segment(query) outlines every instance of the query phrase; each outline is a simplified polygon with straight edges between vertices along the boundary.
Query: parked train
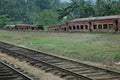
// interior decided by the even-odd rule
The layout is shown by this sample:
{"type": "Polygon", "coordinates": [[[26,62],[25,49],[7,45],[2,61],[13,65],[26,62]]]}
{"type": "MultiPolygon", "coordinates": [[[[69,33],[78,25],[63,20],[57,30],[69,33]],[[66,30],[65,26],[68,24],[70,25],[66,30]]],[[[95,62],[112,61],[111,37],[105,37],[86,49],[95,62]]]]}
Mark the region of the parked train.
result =
{"type": "Polygon", "coordinates": [[[111,16],[107,16],[99,17],[83,18],[72,20],[67,23],[58,25],[50,26],[48,28],[49,31],[58,31],[73,32],[88,31],[96,32],[101,31],[107,31],[105,32],[112,31],[116,31],[114,32],[119,31],[120,31],[120,15],[115,15],[111,16]]]}
{"type": "Polygon", "coordinates": [[[15,25],[6,25],[2,28],[5,30],[44,30],[43,26],[41,25],[37,25],[39,26],[34,25],[22,24],[17,24],[15,25]]]}

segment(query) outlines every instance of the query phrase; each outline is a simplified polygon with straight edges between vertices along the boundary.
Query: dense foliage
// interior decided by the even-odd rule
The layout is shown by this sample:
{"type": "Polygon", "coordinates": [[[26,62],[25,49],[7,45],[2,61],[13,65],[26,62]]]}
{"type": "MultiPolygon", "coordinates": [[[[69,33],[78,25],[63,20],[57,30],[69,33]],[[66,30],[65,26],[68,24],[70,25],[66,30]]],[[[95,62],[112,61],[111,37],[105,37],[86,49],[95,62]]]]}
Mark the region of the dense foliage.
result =
{"type": "Polygon", "coordinates": [[[68,19],[80,18],[85,17],[90,17],[101,16],[112,15],[116,15],[120,14],[120,0],[71,0],[70,6],[69,4],[67,7],[59,9],[58,11],[60,15],[59,18],[60,19],[61,19],[67,16],[68,19]]]}
{"type": "Polygon", "coordinates": [[[1,27],[6,24],[26,23],[32,24],[43,25],[51,25],[60,23],[68,21],[75,18],[98,16],[111,15],[120,14],[120,0],[86,0],[72,0],[69,2],[62,2],[59,0],[0,0],[0,27],[1,27]]]}

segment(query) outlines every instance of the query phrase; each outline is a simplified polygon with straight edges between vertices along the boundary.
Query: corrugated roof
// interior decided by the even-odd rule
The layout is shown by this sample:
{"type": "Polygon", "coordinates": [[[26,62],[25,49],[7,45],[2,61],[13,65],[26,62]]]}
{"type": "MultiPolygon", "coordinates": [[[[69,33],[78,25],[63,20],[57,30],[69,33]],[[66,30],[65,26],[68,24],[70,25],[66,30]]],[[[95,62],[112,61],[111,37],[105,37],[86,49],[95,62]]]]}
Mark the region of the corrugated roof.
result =
{"type": "Polygon", "coordinates": [[[80,18],[72,20],[69,22],[80,21],[86,21],[93,20],[97,20],[110,19],[116,19],[120,18],[120,15],[114,15],[112,16],[107,16],[97,17],[85,18],[80,18]]]}

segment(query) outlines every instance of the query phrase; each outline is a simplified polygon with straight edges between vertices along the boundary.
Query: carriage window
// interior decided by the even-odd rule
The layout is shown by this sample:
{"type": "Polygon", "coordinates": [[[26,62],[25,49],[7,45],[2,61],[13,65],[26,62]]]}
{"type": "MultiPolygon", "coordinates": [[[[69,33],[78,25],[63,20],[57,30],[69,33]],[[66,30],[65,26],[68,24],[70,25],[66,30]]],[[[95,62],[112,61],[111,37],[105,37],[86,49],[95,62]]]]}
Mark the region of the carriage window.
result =
{"type": "Polygon", "coordinates": [[[64,31],[66,31],[66,28],[64,28],[64,31]]]}
{"type": "Polygon", "coordinates": [[[107,29],[107,24],[103,24],[103,29],[107,29]]]}
{"type": "Polygon", "coordinates": [[[73,26],[73,30],[75,30],[75,26],[73,26]]]}
{"type": "Polygon", "coordinates": [[[100,23],[98,26],[98,29],[102,29],[102,25],[100,23]]]}
{"type": "Polygon", "coordinates": [[[70,25],[69,27],[70,31],[72,28],[70,25]]]}
{"type": "Polygon", "coordinates": [[[109,28],[110,30],[113,26],[113,24],[109,24],[109,28]]]}
{"type": "Polygon", "coordinates": [[[85,29],[88,29],[88,25],[85,25],[85,29]]]}
{"type": "Polygon", "coordinates": [[[93,25],[93,29],[97,29],[97,25],[93,25]]]}
{"type": "Polygon", "coordinates": [[[26,28],[29,29],[29,27],[26,28]]]}
{"type": "Polygon", "coordinates": [[[80,25],[77,25],[77,29],[80,29],[79,26],[80,25]]]}
{"type": "Polygon", "coordinates": [[[34,27],[32,27],[32,30],[34,30],[34,27]]]}
{"type": "Polygon", "coordinates": [[[82,30],[84,27],[83,25],[80,26],[82,30]]]}

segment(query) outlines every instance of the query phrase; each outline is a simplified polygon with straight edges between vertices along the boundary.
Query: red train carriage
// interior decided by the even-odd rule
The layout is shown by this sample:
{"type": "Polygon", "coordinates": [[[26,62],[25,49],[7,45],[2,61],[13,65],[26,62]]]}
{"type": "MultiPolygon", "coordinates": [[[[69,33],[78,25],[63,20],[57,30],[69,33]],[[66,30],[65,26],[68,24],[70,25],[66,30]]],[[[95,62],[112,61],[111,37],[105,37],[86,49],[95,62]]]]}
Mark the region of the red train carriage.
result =
{"type": "Polygon", "coordinates": [[[57,25],[48,27],[48,30],[51,31],[68,31],[69,29],[68,24],[59,24],[61,25],[57,25]]]}
{"type": "Polygon", "coordinates": [[[56,26],[52,26],[48,27],[48,30],[51,31],[60,31],[60,25],[54,25],[56,26]]]}
{"type": "Polygon", "coordinates": [[[119,16],[117,27],[118,25],[118,30],[120,33],[120,18],[119,16]]]}
{"type": "Polygon", "coordinates": [[[64,24],[61,24],[60,27],[61,31],[69,31],[68,23],[64,24]]]}
{"type": "Polygon", "coordinates": [[[60,26],[64,25],[64,32],[65,31],[91,31],[95,32],[100,31],[120,31],[120,15],[115,15],[113,16],[109,16],[99,17],[85,18],[76,19],[69,22],[65,24],[59,25],[58,27],[58,25],[50,27],[48,27],[48,30],[52,30],[57,31],[63,29],[63,27],[60,26]]]}
{"type": "Polygon", "coordinates": [[[15,25],[16,30],[36,30],[37,28],[38,27],[34,25],[22,24],[19,24],[15,25]]]}
{"type": "Polygon", "coordinates": [[[7,29],[11,30],[15,30],[15,25],[6,25],[2,28],[5,30],[9,30],[7,29]]]}
{"type": "Polygon", "coordinates": [[[5,30],[44,30],[43,26],[41,25],[36,26],[36,25],[23,24],[18,24],[14,25],[6,25],[2,28],[5,30]]]}

